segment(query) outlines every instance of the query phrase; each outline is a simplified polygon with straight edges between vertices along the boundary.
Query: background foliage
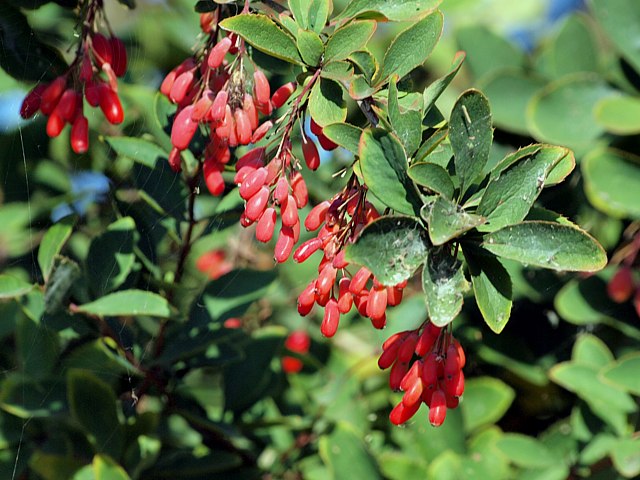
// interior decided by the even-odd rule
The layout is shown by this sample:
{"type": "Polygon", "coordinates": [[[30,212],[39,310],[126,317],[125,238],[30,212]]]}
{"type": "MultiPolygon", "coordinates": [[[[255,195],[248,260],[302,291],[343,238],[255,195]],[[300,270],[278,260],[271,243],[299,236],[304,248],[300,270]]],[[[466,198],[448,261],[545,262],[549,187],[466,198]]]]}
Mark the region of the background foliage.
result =
{"type": "MultiPolygon", "coordinates": [[[[617,268],[615,264],[593,276],[551,272],[504,259],[512,284],[511,321],[486,326],[472,295],[443,316],[457,316],[453,330],[467,351],[465,398],[440,429],[430,427],[424,408],[403,428],[393,427],[386,418],[400,396],[388,390],[387,375],[375,366],[380,343],[393,332],[415,328],[434,308],[424,302],[420,283],[409,285],[404,303],[389,312],[388,329],[378,332],[355,314],[342,319],[340,332],[329,342],[319,334],[320,314],[299,318],[294,299],[315,274],[313,266],[286,263],[274,270],[271,250],[258,248],[237,226],[240,198],[199,195],[194,208],[203,228],[188,257],[185,274],[169,300],[153,292],[166,291],[172,283],[187,193],[165,161],[172,145],[160,122],[168,108],[155,94],[163,75],[186,57],[199,31],[192,1],[161,3],[139,1],[131,12],[115,2],[107,3],[110,22],[129,48],[130,67],[120,91],[127,115],[122,127],[106,126],[92,117],[91,151],[82,157],[71,153],[67,132],[50,141],[41,119],[23,123],[7,112],[0,140],[0,329],[2,377],[0,391],[0,477],[5,478],[81,479],[150,478],[348,478],[632,478],[640,474],[638,423],[640,325],[632,303],[615,303],[607,296],[607,283],[617,268]],[[300,374],[285,374],[281,365],[287,333],[303,328],[313,337],[300,374]],[[195,266],[202,254],[225,247],[234,269],[212,280],[195,266]],[[153,350],[157,337],[166,338],[160,354],[153,350]],[[229,321],[241,317],[241,329],[229,321]]],[[[466,51],[464,66],[436,104],[440,112],[454,112],[458,94],[468,87],[480,88],[489,100],[495,130],[490,165],[529,143],[552,143],[573,149],[578,167],[564,183],[541,193],[537,203],[541,221],[546,207],[588,230],[611,255],[631,238],[622,233],[640,217],[639,72],[640,7],[631,0],[593,0],[570,14],[554,2],[500,2],[480,12],[476,2],[444,0],[445,36],[429,61],[409,76],[418,89],[449,73],[456,50],[466,51]]],[[[75,21],[63,2],[14,1],[0,7],[2,40],[31,38],[22,27],[36,30],[39,39],[66,54],[75,21]]],[[[19,43],[14,57],[0,78],[2,111],[17,112],[27,84],[45,75],[41,62],[60,62],[52,49],[19,43]]],[[[307,181],[312,199],[323,200],[338,190],[332,174],[352,160],[347,150],[336,150],[307,181]]],[[[393,38],[409,24],[379,24],[371,49],[380,59],[393,38]]],[[[289,80],[290,66],[263,58],[277,85],[289,80]]],[[[432,243],[449,239],[451,224],[430,233],[432,243]]],[[[349,103],[348,120],[358,124],[363,114],[349,103]]],[[[403,145],[408,150],[419,148],[409,137],[403,145]]],[[[409,170],[409,177],[419,184],[420,172],[409,170]]],[[[347,2],[334,2],[337,12],[347,2]]]]}

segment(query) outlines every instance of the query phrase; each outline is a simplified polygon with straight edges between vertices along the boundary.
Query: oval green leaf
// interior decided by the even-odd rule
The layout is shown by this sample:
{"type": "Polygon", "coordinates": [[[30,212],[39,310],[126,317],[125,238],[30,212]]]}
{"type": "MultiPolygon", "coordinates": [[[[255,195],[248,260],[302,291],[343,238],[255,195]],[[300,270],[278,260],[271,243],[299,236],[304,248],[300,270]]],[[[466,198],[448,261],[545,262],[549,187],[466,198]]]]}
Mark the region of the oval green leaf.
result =
{"type": "Polygon", "coordinates": [[[346,118],[347,113],[346,104],[343,98],[343,89],[337,82],[324,78],[320,78],[313,86],[311,92],[308,105],[309,113],[316,123],[322,127],[332,123],[343,122],[346,118]]]}
{"type": "Polygon", "coordinates": [[[463,264],[444,252],[436,251],[430,253],[428,259],[423,268],[422,277],[422,283],[428,314],[431,322],[438,326],[443,327],[452,322],[460,312],[463,304],[464,293],[469,290],[469,285],[464,275],[463,264]]]}
{"type": "Polygon", "coordinates": [[[415,183],[443,196],[448,199],[452,199],[455,188],[448,172],[441,166],[433,163],[425,162],[412,163],[408,171],[408,175],[415,183]]]}
{"type": "Polygon", "coordinates": [[[461,406],[466,432],[471,432],[481,427],[495,423],[504,415],[511,405],[515,397],[515,391],[509,386],[497,378],[487,377],[479,377],[467,380],[465,383],[464,401],[461,406]]]}
{"type": "Polygon", "coordinates": [[[143,315],[164,318],[168,318],[171,314],[169,304],[166,299],[155,293],[139,290],[132,289],[111,293],[92,302],[81,305],[76,308],[78,312],[102,317],[105,316],[132,316],[143,315]]]}
{"type": "Polygon", "coordinates": [[[327,41],[325,49],[325,62],[344,59],[353,53],[364,48],[376,29],[377,23],[373,21],[362,20],[364,21],[354,21],[336,30],[327,41]]]}
{"type": "Polygon", "coordinates": [[[348,150],[354,155],[358,155],[360,138],[362,134],[362,128],[346,123],[335,123],[327,125],[323,129],[323,135],[324,135],[335,143],[348,150]]]}

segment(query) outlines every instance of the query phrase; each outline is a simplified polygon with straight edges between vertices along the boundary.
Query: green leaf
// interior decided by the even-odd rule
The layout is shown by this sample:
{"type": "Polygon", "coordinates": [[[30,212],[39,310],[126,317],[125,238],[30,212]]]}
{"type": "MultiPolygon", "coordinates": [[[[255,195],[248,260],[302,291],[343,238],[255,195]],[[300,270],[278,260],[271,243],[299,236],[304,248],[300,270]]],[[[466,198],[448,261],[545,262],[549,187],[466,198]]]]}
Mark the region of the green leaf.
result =
{"type": "Polygon", "coordinates": [[[396,81],[397,77],[394,76],[389,84],[388,99],[388,107],[389,119],[395,133],[402,143],[409,157],[419,148],[422,137],[422,95],[415,93],[406,95],[403,99],[405,104],[409,103],[410,106],[403,108],[399,99],[396,81]]]}
{"type": "Polygon", "coordinates": [[[308,28],[319,34],[324,28],[326,24],[333,7],[332,0],[310,0],[308,10],[308,28]]]}
{"type": "Polygon", "coordinates": [[[451,322],[458,314],[463,306],[463,294],[469,290],[469,285],[464,275],[462,263],[445,252],[439,251],[431,251],[422,272],[422,282],[428,314],[432,323],[437,326],[443,327],[451,322]]]}
{"type": "Polygon", "coordinates": [[[449,138],[454,154],[455,170],[461,185],[461,195],[463,195],[472,184],[478,180],[488,160],[491,147],[493,132],[491,126],[491,114],[488,102],[482,93],[476,90],[466,90],[457,100],[452,111],[449,123],[449,138]]]}
{"type": "Polygon", "coordinates": [[[434,245],[441,245],[482,224],[486,220],[481,216],[468,213],[455,203],[439,195],[434,202],[425,206],[423,216],[428,224],[429,235],[434,245]]]}
{"type": "Polygon", "coordinates": [[[627,478],[637,478],[640,473],[640,439],[636,437],[619,439],[611,449],[611,457],[613,464],[617,471],[627,478]]]}
{"type": "Polygon", "coordinates": [[[582,150],[587,148],[605,131],[595,120],[593,106],[603,99],[612,95],[613,91],[601,78],[592,74],[574,74],[550,83],[533,97],[529,103],[527,111],[527,123],[531,132],[536,139],[553,144],[565,145],[573,149],[582,150]]]}
{"type": "Polygon", "coordinates": [[[492,177],[485,190],[478,207],[477,213],[486,217],[488,222],[481,229],[485,231],[493,231],[508,225],[522,221],[527,215],[544,187],[548,175],[561,160],[566,157],[566,149],[556,149],[561,151],[558,156],[547,150],[538,150],[529,157],[524,157],[516,164],[508,169],[503,171],[496,177],[492,177]]]}
{"type": "Polygon", "coordinates": [[[606,131],[619,135],[631,135],[640,133],[640,98],[628,96],[621,96],[601,99],[595,106],[595,117],[597,122],[604,127],[606,131]]]}
{"type": "Polygon", "coordinates": [[[435,11],[429,15],[408,28],[395,37],[385,54],[382,69],[374,82],[380,84],[387,80],[391,75],[396,74],[401,79],[415,68],[423,64],[429,56],[439,40],[443,26],[443,17],[441,11],[435,11]]]}
{"type": "Polygon", "coordinates": [[[362,129],[347,123],[343,123],[335,123],[325,126],[322,133],[333,142],[346,149],[355,155],[358,155],[360,138],[362,134],[362,129]]]}
{"type": "Polygon", "coordinates": [[[321,72],[321,78],[324,78],[338,82],[345,86],[349,84],[354,74],[354,68],[352,64],[347,61],[339,60],[341,61],[332,61],[323,65],[321,72]]]}
{"type": "Polygon", "coordinates": [[[585,184],[585,191],[589,200],[595,207],[611,216],[622,218],[640,219],[640,158],[625,152],[610,149],[602,150],[598,149],[592,152],[583,159],[582,168],[585,184]]]}
{"type": "Polygon", "coordinates": [[[130,480],[129,476],[123,468],[108,456],[98,454],[94,456],[92,464],[84,467],[75,474],[72,480],[130,480]]]}
{"type": "Polygon", "coordinates": [[[303,60],[307,65],[314,66],[318,66],[324,50],[324,45],[317,33],[307,30],[299,30],[297,37],[297,45],[303,60]]]}
{"type": "Polygon", "coordinates": [[[18,277],[7,274],[0,274],[0,300],[7,299],[17,298],[26,294],[34,288],[34,285],[25,281],[18,277]]]}
{"type": "Polygon", "coordinates": [[[300,57],[294,38],[287,33],[272,20],[264,14],[241,14],[235,16],[229,17],[220,22],[220,26],[224,29],[235,33],[239,35],[255,48],[271,56],[296,64],[302,64],[300,57]]]}
{"type": "Polygon", "coordinates": [[[345,20],[355,17],[362,17],[373,18],[378,20],[401,21],[414,21],[427,15],[434,11],[443,0],[353,0],[335,20],[345,20]]]}
{"type": "Polygon", "coordinates": [[[607,261],[605,252],[595,239],[585,232],[579,229],[551,222],[537,221],[527,221],[514,225],[505,227],[489,234],[484,237],[483,247],[496,255],[528,265],[563,271],[582,271],[591,272],[599,270],[605,266],[607,261]]]}
{"type": "Polygon", "coordinates": [[[95,296],[99,297],[117,289],[126,281],[134,266],[136,258],[134,252],[137,234],[134,220],[130,217],[124,217],[109,225],[103,234],[95,238],[91,243],[87,257],[87,268],[89,285],[95,296]]]}
{"type": "Polygon", "coordinates": [[[522,148],[508,155],[493,168],[490,175],[492,180],[496,178],[513,165],[521,161],[530,157],[539,157],[539,161],[553,165],[545,179],[544,187],[556,185],[561,182],[572,172],[575,167],[576,162],[572,151],[564,147],[541,144],[533,144],[522,148]]]}
{"type": "Polygon", "coordinates": [[[618,360],[616,363],[605,368],[601,373],[602,377],[605,381],[610,382],[623,389],[635,395],[640,395],[640,377],[638,373],[640,370],[640,353],[631,353],[618,360]]]}
{"type": "Polygon", "coordinates": [[[495,423],[504,415],[511,405],[515,397],[515,391],[509,386],[497,378],[487,377],[479,377],[470,379],[465,382],[464,401],[461,406],[466,432],[471,432],[485,426],[495,423]]]}
{"type": "Polygon", "coordinates": [[[160,161],[162,166],[167,160],[168,156],[164,149],[152,142],[141,138],[127,137],[104,137],[109,146],[114,149],[117,154],[131,159],[149,168],[153,169],[157,167],[160,161]]]}
{"type": "Polygon", "coordinates": [[[553,466],[561,462],[563,460],[542,443],[534,438],[522,434],[512,433],[506,433],[496,443],[497,448],[505,455],[516,465],[523,468],[543,468],[553,466]]]}
{"type": "Polygon", "coordinates": [[[345,59],[354,52],[363,49],[371,38],[377,27],[377,22],[370,20],[365,20],[361,21],[356,21],[349,23],[335,31],[327,41],[325,49],[325,62],[345,59]]]}
{"type": "Polygon", "coordinates": [[[424,114],[430,111],[435,104],[436,101],[444,91],[456,75],[465,59],[466,55],[465,52],[459,51],[455,55],[451,66],[448,72],[443,76],[434,81],[424,90],[423,94],[424,114]]]}
{"type": "Polygon", "coordinates": [[[379,65],[375,56],[367,50],[362,50],[351,53],[348,59],[350,61],[357,66],[364,76],[367,82],[371,82],[371,81],[377,73],[379,69],[379,65]]]}
{"type": "Polygon", "coordinates": [[[469,266],[475,299],[478,307],[487,325],[496,333],[500,333],[506,325],[510,317],[512,302],[512,284],[510,276],[500,261],[493,256],[473,255],[472,250],[463,247],[465,258],[469,266]]]}
{"type": "Polygon", "coordinates": [[[319,444],[320,456],[331,472],[331,478],[335,480],[348,480],[356,478],[363,479],[383,479],[374,457],[369,453],[363,440],[349,424],[340,421],[330,434],[321,436],[319,444]]]}
{"type": "Polygon", "coordinates": [[[419,222],[410,217],[390,216],[385,216],[367,225],[360,234],[356,242],[347,246],[344,257],[349,261],[367,267],[383,285],[394,286],[412,277],[415,272],[425,260],[428,254],[429,246],[425,231],[419,222]]]}
{"type": "Polygon", "coordinates": [[[15,336],[17,358],[16,358],[23,373],[34,379],[43,379],[54,372],[60,352],[59,342],[60,340],[56,332],[45,326],[43,321],[39,324],[25,316],[20,316],[17,320],[15,336]]]}
{"type": "Polygon", "coordinates": [[[443,196],[450,201],[453,197],[455,189],[454,185],[448,172],[442,167],[434,163],[424,162],[412,163],[408,171],[408,175],[415,183],[443,196]]]}
{"type": "Polygon", "coordinates": [[[74,474],[83,467],[84,463],[79,458],[75,458],[69,453],[62,454],[48,453],[41,450],[36,450],[29,459],[29,467],[41,478],[45,480],[67,480],[74,478],[74,474]]]}
{"type": "Polygon", "coordinates": [[[74,283],[81,275],[80,267],[72,260],[66,257],[60,256],[55,256],[54,261],[49,280],[46,285],[44,300],[45,311],[50,314],[56,313],[61,311],[65,308],[68,295],[74,283]]]}
{"type": "Polygon", "coordinates": [[[45,234],[40,244],[38,252],[38,261],[45,283],[48,281],[54,261],[54,257],[60,253],[64,245],[71,235],[75,221],[74,217],[65,217],[57,223],[50,227],[45,234]]]}
{"type": "Polygon", "coordinates": [[[640,71],[640,52],[637,47],[640,42],[640,5],[634,0],[592,0],[590,3],[591,8],[599,24],[613,43],[625,58],[628,62],[632,64],[636,71],[640,71]]]}
{"type": "Polygon", "coordinates": [[[205,13],[210,12],[214,10],[218,7],[218,4],[213,0],[198,0],[194,8],[196,13],[205,13]]]}
{"type": "Polygon", "coordinates": [[[91,441],[98,452],[103,452],[117,459],[121,453],[124,442],[124,431],[119,422],[116,407],[117,400],[113,391],[109,385],[97,379],[88,370],[70,370],[67,376],[67,388],[68,402],[71,414],[90,436],[91,441]]]}
{"type": "Polygon", "coordinates": [[[341,86],[334,81],[325,78],[321,78],[314,84],[309,98],[308,109],[309,113],[316,123],[322,127],[332,123],[343,122],[346,118],[347,112],[346,105],[343,98],[343,91],[341,86]]]}
{"type": "Polygon", "coordinates": [[[309,0],[288,0],[289,9],[293,15],[298,25],[303,29],[308,29],[309,0]]]}
{"type": "Polygon", "coordinates": [[[369,80],[362,75],[357,74],[353,76],[353,77],[349,86],[349,94],[352,99],[357,100],[362,100],[372,96],[378,89],[370,86],[369,80]]]}
{"type": "Polygon", "coordinates": [[[589,366],[598,369],[614,361],[613,355],[604,342],[597,337],[591,334],[584,333],[580,335],[573,346],[572,355],[572,362],[577,364],[589,366]]]}
{"type": "Polygon", "coordinates": [[[468,57],[467,64],[474,78],[478,79],[498,70],[509,68],[519,69],[525,65],[525,53],[502,37],[490,30],[487,26],[476,24],[459,29],[456,33],[456,37],[460,49],[465,51],[468,57]]]}
{"type": "Polygon", "coordinates": [[[421,201],[415,187],[407,175],[408,164],[405,152],[397,137],[382,129],[367,128],[363,132],[360,140],[359,151],[359,163],[364,180],[371,192],[385,204],[400,214],[417,215],[420,209],[421,201]]]}
{"type": "Polygon", "coordinates": [[[67,71],[68,67],[62,56],[59,52],[39,40],[20,10],[7,4],[9,2],[1,2],[0,7],[0,61],[0,67],[11,76],[19,80],[37,82],[51,80],[67,71]]]}
{"type": "Polygon", "coordinates": [[[166,299],[157,294],[151,292],[139,290],[125,290],[109,294],[98,299],[92,302],[81,305],[75,309],[79,312],[102,317],[107,316],[137,316],[141,315],[168,318],[171,314],[169,304],[166,299]]]}
{"type": "Polygon", "coordinates": [[[529,135],[526,113],[528,104],[537,92],[546,85],[546,79],[524,72],[520,69],[516,70],[495,70],[483,77],[482,81],[478,82],[478,86],[486,96],[491,106],[493,120],[493,124],[504,130],[527,136],[529,135]]]}
{"type": "Polygon", "coordinates": [[[0,390],[0,405],[4,411],[23,419],[36,418],[48,418],[65,415],[67,407],[65,385],[59,379],[36,381],[23,375],[14,375],[3,378],[0,390]]]}

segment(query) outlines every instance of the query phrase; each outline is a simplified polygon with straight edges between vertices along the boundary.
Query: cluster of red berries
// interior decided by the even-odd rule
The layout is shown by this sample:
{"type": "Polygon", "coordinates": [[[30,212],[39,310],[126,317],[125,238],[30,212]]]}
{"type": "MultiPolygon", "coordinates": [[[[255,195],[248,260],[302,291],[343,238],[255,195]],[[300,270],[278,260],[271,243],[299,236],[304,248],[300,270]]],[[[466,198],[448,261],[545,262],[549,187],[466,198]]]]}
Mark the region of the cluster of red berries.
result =
{"type": "Polygon", "coordinates": [[[19,112],[24,119],[30,118],[39,111],[48,117],[46,132],[49,137],[58,137],[67,123],[71,125],[70,143],[73,151],[79,154],[86,152],[89,144],[88,131],[88,122],[83,110],[84,98],[91,107],[100,107],[106,119],[112,124],[119,124],[125,119],[118,92],[117,78],[124,75],[127,65],[127,54],[123,41],[112,34],[108,37],[96,31],[96,22],[97,14],[102,12],[102,2],[94,1],[89,6],[84,24],[81,43],[74,61],[66,72],[47,84],[41,83],[35,86],[26,96],[19,112]]]}
{"type": "MultiPolygon", "coordinates": [[[[308,353],[310,348],[311,342],[309,335],[304,331],[298,330],[290,333],[286,339],[284,345],[287,350],[303,355],[308,353]]],[[[296,373],[302,370],[303,366],[303,362],[298,358],[286,355],[282,359],[282,368],[287,373],[296,373]]]]}
{"type": "Polygon", "coordinates": [[[303,262],[319,249],[324,253],[318,268],[318,277],[310,282],[298,297],[298,312],[303,316],[308,314],[316,303],[325,308],[321,331],[324,336],[330,337],[335,334],[339,325],[340,315],[348,313],[354,304],[361,315],[370,319],[374,327],[381,329],[386,325],[386,310],[388,306],[394,306],[400,303],[406,282],[393,286],[383,286],[366,267],[362,267],[353,275],[348,271],[349,264],[345,259],[344,246],[352,242],[366,225],[378,218],[379,214],[373,205],[366,200],[366,188],[358,182],[357,177],[353,176],[345,189],[330,200],[318,204],[310,212],[305,221],[305,226],[310,232],[319,229],[317,236],[301,244],[294,253],[294,261],[303,262]]]}
{"type": "Polygon", "coordinates": [[[383,351],[377,363],[382,370],[391,367],[389,382],[391,390],[404,392],[402,399],[393,409],[390,414],[390,421],[396,425],[403,424],[415,414],[423,403],[429,407],[429,421],[434,426],[439,426],[444,422],[448,408],[456,408],[464,391],[464,376],[462,369],[465,364],[465,354],[460,344],[449,332],[427,321],[417,329],[396,333],[384,342],[383,351]]]}
{"type": "Polygon", "coordinates": [[[288,84],[275,91],[272,97],[268,79],[260,69],[253,64],[253,73],[250,77],[245,67],[250,60],[246,53],[244,41],[233,33],[218,40],[218,10],[201,15],[201,28],[208,38],[204,48],[194,57],[188,58],[167,74],[159,89],[170,101],[178,106],[171,133],[171,141],[174,147],[170,153],[169,160],[172,169],[177,172],[181,169],[180,151],[187,149],[200,125],[207,127],[210,139],[204,151],[203,171],[205,182],[212,195],[221,195],[225,188],[222,172],[231,158],[230,148],[259,142],[273,126],[271,119],[260,124],[259,114],[267,116],[284,104],[295,88],[295,84],[288,84]],[[227,54],[234,56],[232,61],[227,60],[227,54]]]}

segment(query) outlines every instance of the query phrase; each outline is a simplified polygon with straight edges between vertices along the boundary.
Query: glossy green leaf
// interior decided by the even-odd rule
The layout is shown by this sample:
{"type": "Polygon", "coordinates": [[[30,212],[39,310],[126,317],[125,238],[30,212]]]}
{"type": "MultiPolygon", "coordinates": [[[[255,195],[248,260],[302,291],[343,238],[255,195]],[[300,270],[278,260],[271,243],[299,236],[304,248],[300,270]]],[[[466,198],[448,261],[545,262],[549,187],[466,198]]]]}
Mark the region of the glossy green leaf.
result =
{"type": "Polygon", "coordinates": [[[584,333],[579,336],[574,345],[572,352],[572,361],[577,364],[586,365],[598,369],[614,361],[613,355],[604,342],[597,337],[591,334],[584,333]]]}
{"type": "Polygon", "coordinates": [[[500,333],[504,328],[509,320],[512,306],[512,283],[508,272],[497,258],[480,254],[474,255],[474,250],[470,250],[463,247],[464,254],[468,264],[477,305],[487,325],[496,333],[500,333]]]}
{"type": "Polygon", "coordinates": [[[595,120],[607,131],[619,135],[631,135],[640,133],[640,99],[636,97],[626,96],[606,98],[599,101],[595,108],[595,120]]]}
{"type": "Polygon", "coordinates": [[[166,162],[168,157],[168,153],[164,151],[161,147],[150,141],[142,138],[126,137],[112,137],[105,137],[105,139],[109,146],[114,149],[117,154],[131,159],[152,169],[157,167],[159,162],[166,162]]]}
{"type": "Polygon", "coordinates": [[[349,4],[337,18],[337,20],[345,20],[354,17],[364,17],[378,19],[387,19],[391,21],[414,21],[434,11],[443,0],[352,0],[349,4]]]}
{"type": "Polygon", "coordinates": [[[401,32],[393,41],[386,52],[380,73],[373,82],[380,84],[393,75],[397,75],[401,79],[415,68],[423,64],[429,56],[440,38],[443,26],[443,17],[441,12],[436,11],[401,32]]]}
{"type": "Polygon", "coordinates": [[[325,78],[321,78],[313,85],[309,99],[308,108],[309,113],[316,123],[322,127],[332,123],[343,122],[346,118],[347,112],[346,105],[343,98],[343,91],[341,86],[334,81],[325,78]]]}
{"type": "Polygon", "coordinates": [[[384,203],[398,213],[416,216],[422,203],[414,186],[407,174],[408,165],[406,155],[402,146],[397,137],[382,129],[367,128],[362,134],[359,147],[360,167],[364,180],[371,192],[384,203]]]}
{"type": "Polygon", "coordinates": [[[327,41],[325,49],[325,62],[345,59],[354,52],[358,51],[364,48],[376,30],[377,22],[364,20],[362,21],[356,21],[349,23],[335,31],[327,41]]]}
{"type": "Polygon", "coordinates": [[[468,213],[455,203],[439,195],[433,204],[426,205],[423,215],[428,224],[429,235],[431,240],[434,245],[441,245],[482,224],[486,220],[481,216],[468,213]]]}
{"type": "Polygon", "coordinates": [[[347,123],[340,122],[327,125],[323,129],[323,135],[324,135],[335,143],[351,152],[352,154],[357,155],[359,150],[359,144],[362,133],[362,129],[347,123]]]}
{"type": "Polygon", "coordinates": [[[515,391],[509,386],[497,378],[487,377],[479,377],[470,379],[465,382],[464,402],[461,405],[466,431],[471,432],[487,425],[497,422],[507,411],[515,398],[515,391]]]}
{"type": "Polygon", "coordinates": [[[527,74],[520,69],[491,70],[478,84],[479,87],[489,100],[491,107],[494,124],[504,130],[524,135],[529,134],[526,116],[527,106],[536,93],[547,83],[544,79],[535,75],[527,74]]]}
{"type": "Polygon", "coordinates": [[[638,373],[640,370],[640,353],[632,353],[621,358],[614,364],[606,368],[601,373],[602,377],[605,381],[614,383],[617,386],[635,395],[640,395],[640,377],[638,373]]]}
{"type": "Polygon", "coordinates": [[[362,439],[350,425],[345,423],[339,423],[330,434],[320,438],[319,447],[321,458],[329,468],[332,478],[336,480],[347,480],[355,478],[370,479],[382,479],[378,466],[374,458],[368,451],[362,439]]]}
{"type": "Polygon", "coordinates": [[[92,302],[81,305],[75,309],[79,312],[102,317],[107,316],[126,316],[130,315],[135,316],[142,315],[168,318],[171,313],[169,304],[166,299],[157,294],[146,291],[132,289],[115,292],[102,297],[92,302]]]}
{"type": "Polygon", "coordinates": [[[611,449],[611,458],[616,469],[619,472],[626,478],[637,478],[640,474],[640,438],[635,437],[629,438],[619,439],[611,449]]]}
{"type": "Polygon", "coordinates": [[[549,84],[535,95],[529,103],[527,113],[527,122],[530,130],[536,139],[553,144],[565,145],[573,149],[584,150],[605,131],[595,120],[593,106],[599,101],[611,95],[613,91],[600,78],[591,74],[576,74],[559,79],[549,84]]]}
{"type": "Polygon", "coordinates": [[[585,157],[582,164],[582,170],[584,177],[586,194],[590,201],[595,207],[611,216],[622,218],[640,219],[640,159],[628,153],[610,149],[605,150],[595,150],[585,157]]]}
{"type": "Polygon", "coordinates": [[[489,234],[484,237],[483,247],[496,255],[517,261],[523,264],[564,271],[597,271],[604,267],[607,261],[605,252],[593,237],[581,230],[564,225],[541,221],[529,221],[506,227],[489,234]]]}
{"type": "Polygon", "coordinates": [[[294,64],[302,64],[300,56],[294,39],[266,15],[260,14],[242,14],[224,19],[219,25],[225,30],[233,32],[239,35],[255,48],[267,54],[294,64]]]}
{"type": "Polygon", "coordinates": [[[0,300],[6,299],[17,298],[26,294],[34,288],[34,285],[12,275],[6,274],[0,274],[0,300]]]}
{"type": "Polygon", "coordinates": [[[404,97],[404,104],[410,105],[404,109],[398,96],[397,81],[394,76],[389,84],[388,97],[388,116],[392,126],[393,130],[402,143],[406,152],[409,157],[416,151],[420,144],[422,136],[422,96],[418,94],[409,94],[404,97]]]}
{"type": "Polygon", "coordinates": [[[458,99],[454,105],[449,123],[449,137],[454,154],[455,170],[460,182],[462,195],[476,181],[481,174],[488,160],[492,141],[493,133],[491,125],[491,114],[488,102],[482,93],[476,90],[466,90],[458,99]]]}
{"type": "Polygon", "coordinates": [[[68,400],[71,414],[89,435],[92,442],[97,451],[109,454],[114,458],[118,458],[124,445],[124,431],[119,422],[116,407],[116,397],[110,386],[98,379],[87,370],[70,370],[67,376],[68,400]]]}
{"type": "Polygon", "coordinates": [[[461,310],[463,302],[463,295],[469,288],[469,284],[465,278],[462,263],[453,258],[445,252],[433,251],[429,256],[422,273],[422,284],[428,313],[430,320],[434,325],[442,327],[450,323],[458,314],[461,310]]]}
{"type": "Polygon", "coordinates": [[[38,252],[38,262],[46,284],[53,266],[54,257],[60,253],[64,245],[71,235],[75,221],[74,217],[66,217],[50,227],[45,234],[40,244],[38,252]]]}
{"type": "Polygon", "coordinates": [[[419,222],[409,217],[388,217],[381,217],[381,218],[367,225],[360,234],[356,242],[347,246],[345,256],[348,261],[367,267],[376,277],[381,284],[391,286],[396,285],[412,277],[415,272],[428,256],[429,244],[425,231],[419,222]]]}
{"type": "Polygon", "coordinates": [[[436,164],[427,162],[412,163],[408,171],[408,175],[415,183],[443,196],[448,199],[452,200],[455,188],[448,172],[442,167],[436,164]]]}
{"type": "Polygon", "coordinates": [[[443,76],[432,82],[423,92],[423,97],[424,113],[429,112],[434,105],[436,101],[448,86],[458,72],[466,57],[465,52],[460,51],[455,54],[451,67],[448,72],[443,76]]]}
{"type": "Polygon", "coordinates": [[[633,65],[636,71],[640,71],[640,52],[637,47],[640,41],[640,5],[634,0],[591,0],[590,5],[593,12],[598,22],[609,38],[629,63],[633,65]]]}
{"type": "Polygon", "coordinates": [[[118,288],[126,281],[134,266],[136,258],[134,252],[137,234],[134,220],[130,217],[123,217],[108,226],[105,232],[91,242],[87,258],[87,267],[89,286],[97,298],[118,288]]]}
{"type": "Polygon", "coordinates": [[[506,433],[496,443],[497,448],[513,462],[517,466],[525,468],[542,468],[549,467],[562,462],[562,459],[556,455],[556,453],[548,448],[542,443],[534,438],[522,434],[512,433],[506,433]]]}
{"type": "Polygon", "coordinates": [[[476,24],[459,29],[456,33],[456,37],[460,49],[465,51],[468,56],[467,65],[476,79],[480,78],[495,71],[507,68],[513,68],[517,69],[523,67],[525,63],[525,56],[523,52],[503,37],[493,32],[489,27],[476,24]]]}
{"type": "Polygon", "coordinates": [[[303,60],[307,65],[314,66],[318,65],[322,57],[324,49],[324,45],[318,34],[312,31],[306,30],[298,30],[297,43],[298,49],[303,60]]]}
{"type": "Polygon", "coordinates": [[[495,179],[504,171],[511,167],[515,164],[531,157],[537,157],[539,161],[552,165],[552,166],[545,179],[544,184],[545,187],[556,185],[561,182],[572,172],[575,167],[576,162],[572,151],[564,147],[541,144],[533,144],[522,148],[508,155],[495,166],[490,173],[491,179],[495,179]]]}

